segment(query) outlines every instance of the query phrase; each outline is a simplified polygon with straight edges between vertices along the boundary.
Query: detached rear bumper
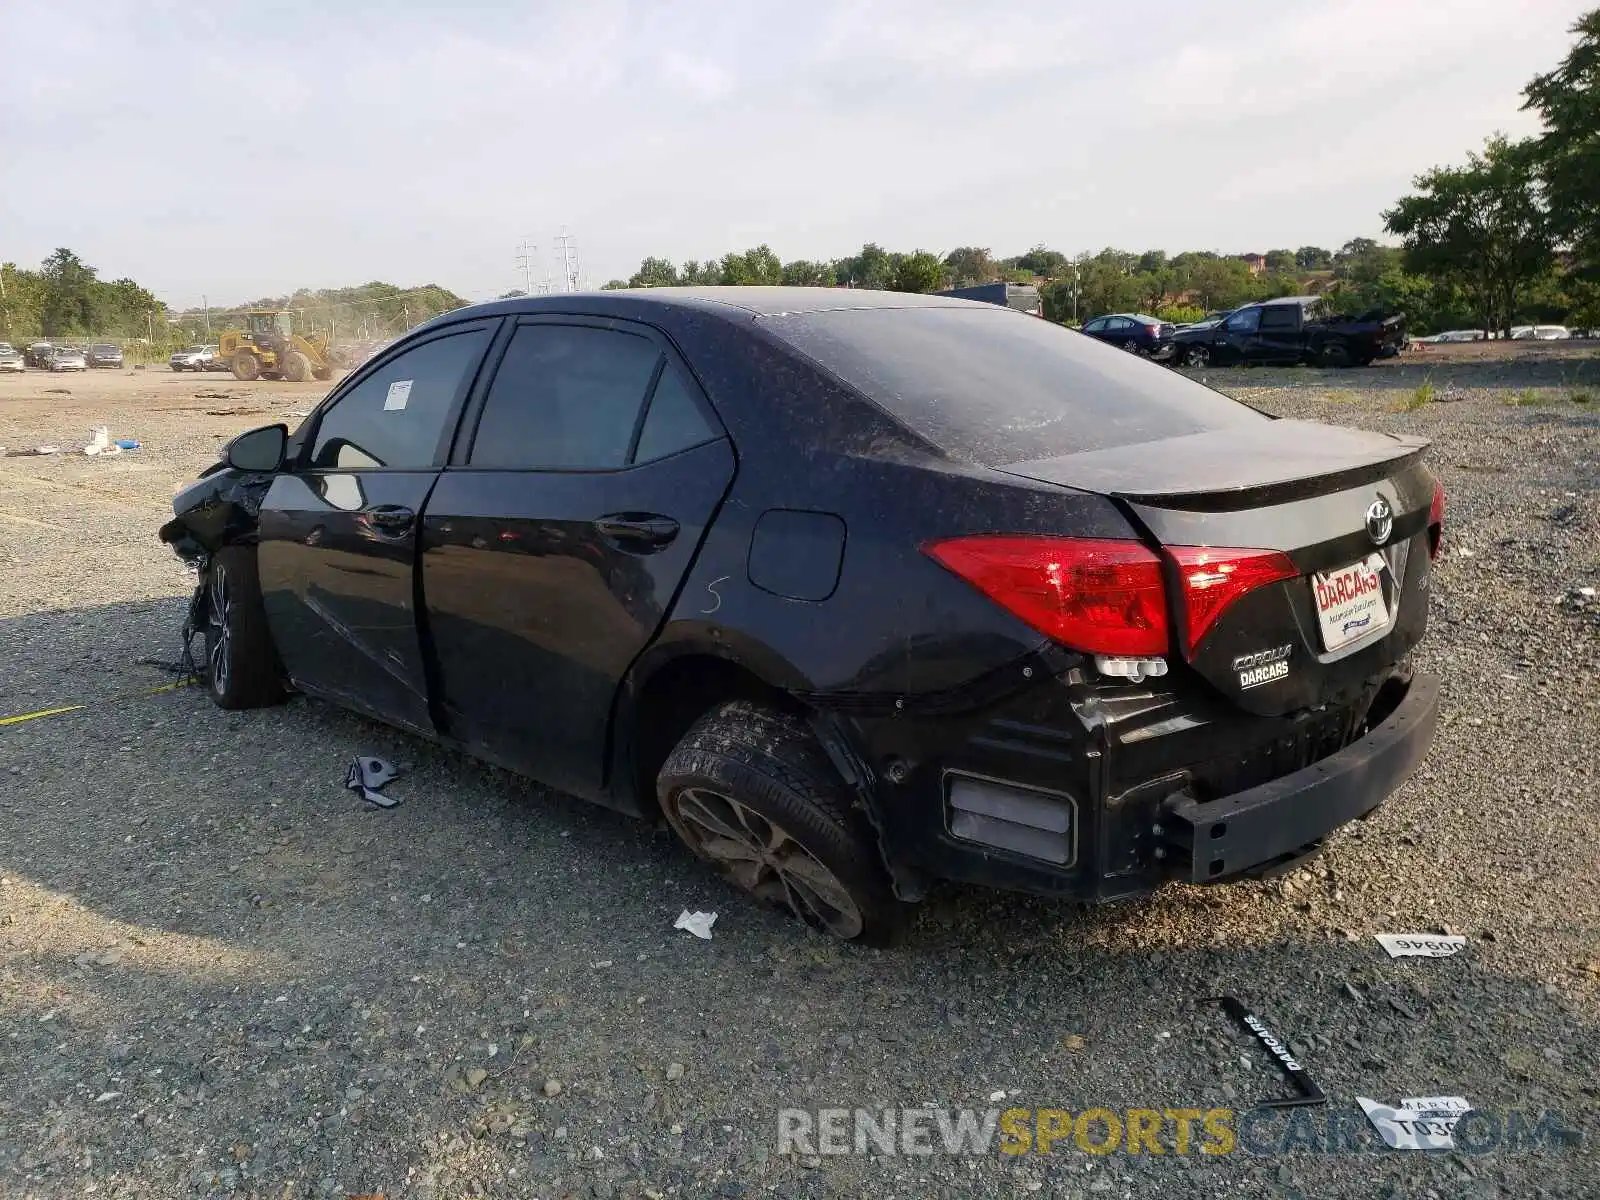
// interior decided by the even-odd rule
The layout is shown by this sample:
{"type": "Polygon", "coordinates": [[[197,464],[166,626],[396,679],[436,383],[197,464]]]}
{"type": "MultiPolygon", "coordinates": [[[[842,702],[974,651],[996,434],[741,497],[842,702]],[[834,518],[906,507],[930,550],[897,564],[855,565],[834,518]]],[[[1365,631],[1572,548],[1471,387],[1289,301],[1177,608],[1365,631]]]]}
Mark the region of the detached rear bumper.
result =
{"type": "Polygon", "coordinates": [[[1355,742],[1308,767],[1250,789],[1205,802],[1177,795],[1163,807],[1163,836],[1179,862],[1187,862],[1188,880],[1197,883],[1217,882],[1248,873],[1265,872],[1315,851],[1322,839],[1339,826],[1372,812],[1413,773],[1432,743],[1437,721],[1439,688],[1436,676],[1414,675],[1405,697],[1383,722],[1355,742]]]}

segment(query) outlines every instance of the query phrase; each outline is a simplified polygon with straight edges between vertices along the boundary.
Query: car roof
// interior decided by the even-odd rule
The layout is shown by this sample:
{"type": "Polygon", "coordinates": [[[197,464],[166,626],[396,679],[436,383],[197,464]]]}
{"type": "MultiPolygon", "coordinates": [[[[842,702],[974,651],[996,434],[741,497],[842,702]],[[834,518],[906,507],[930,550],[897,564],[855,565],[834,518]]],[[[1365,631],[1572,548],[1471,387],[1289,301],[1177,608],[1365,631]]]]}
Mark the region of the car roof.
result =
{"type": "Polygon", "coordinates": [[[867,289],[761,286],[710,286],[613,289],[595,292],[562,293],[493,301],[443,313],[436,321],[510,314],[568,313],[595,314],[618,313],[624,306],[637,312],[644,308],[714,311],[729,315],[740,311],[756,318],[842,310],[912,308],[969,308],[992,309],[994,305],[951,297],[867,289]]]}

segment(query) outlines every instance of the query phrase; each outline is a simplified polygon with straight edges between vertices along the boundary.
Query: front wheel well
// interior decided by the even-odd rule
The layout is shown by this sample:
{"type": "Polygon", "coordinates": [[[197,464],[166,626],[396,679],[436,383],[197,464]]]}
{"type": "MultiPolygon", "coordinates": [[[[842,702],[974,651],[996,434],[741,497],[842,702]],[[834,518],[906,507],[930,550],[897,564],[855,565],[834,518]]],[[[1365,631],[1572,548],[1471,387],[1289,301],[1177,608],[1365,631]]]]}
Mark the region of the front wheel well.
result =
{"type": "Polygon", "coordinates": [[[725,702],[742,699],[765,704],[781,711],[805,714],[805,707],[788,694],[738,664],[713,655],[695,654],[678,658],[648,676],[634,703],[630,760],[639,808],[653,815],[659,809],[655,782],[667,757],[702,714],[725,702]]]}

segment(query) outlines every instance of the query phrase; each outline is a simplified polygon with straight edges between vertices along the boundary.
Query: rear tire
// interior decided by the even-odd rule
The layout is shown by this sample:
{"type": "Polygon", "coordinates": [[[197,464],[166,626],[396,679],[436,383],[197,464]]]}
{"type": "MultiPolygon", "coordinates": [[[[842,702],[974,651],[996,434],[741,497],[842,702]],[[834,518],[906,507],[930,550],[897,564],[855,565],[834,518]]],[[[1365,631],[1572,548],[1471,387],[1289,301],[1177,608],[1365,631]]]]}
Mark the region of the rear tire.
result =
{"type": "Polygon", "coordinates": [[[891,945],[904,935],[909,908],[894,896],[868,823],[852,806],[850,794],[813,734],[800,718],[748,701],[732,701],[703,714],[668,757],[658,777],[657,790],[664,816],[682,841],[736,887],[842,939],[875,946],[891,945]]]}
{"type": "Polygon", "coordinates": [[[236,546],[223,548],[208,561],[203,582],[206,592],[204,635],[205,662],[204,675],[208,692],[217,706],[232,710],[262,707],[280,702],[285,697],[280,667],[262,605],[254,547],[236,546]]]}
{"type": "Polygon", "coordinates": [[[235,378],[244,381],[253,381],[261,376],[261,366],[260,361],[252,352],[245,350],[241,350],[234,355],[231,364],[231,369],[235,378]]]}
{"type": "Polygon", "coordinates": [[[1340,342],[1335,341],[1324,344],[1319,355],[1319,362],[1322,366],[1338,369],[1350,367],[1354,362],[1347,346],[1340,342]]]}

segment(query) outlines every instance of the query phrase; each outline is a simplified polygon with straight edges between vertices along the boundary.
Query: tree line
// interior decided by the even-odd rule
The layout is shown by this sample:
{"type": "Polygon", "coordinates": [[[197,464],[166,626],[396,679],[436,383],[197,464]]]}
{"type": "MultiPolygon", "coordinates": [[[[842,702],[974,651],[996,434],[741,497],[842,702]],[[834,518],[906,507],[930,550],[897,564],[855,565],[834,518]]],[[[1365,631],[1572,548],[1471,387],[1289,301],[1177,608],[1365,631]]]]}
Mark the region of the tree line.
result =
{"type": "Polygon", "coordinates": [[[19,269],[14,263],[0,263],[0,339],[18,343],[42,337],[104,336],[118,339],[149,338],[152,334],[163,335],[166,328],[166,306],[132,279],[101,280],[96,270],[68,248],[60,248],[45,259],[38,270],[19,269]]]}

